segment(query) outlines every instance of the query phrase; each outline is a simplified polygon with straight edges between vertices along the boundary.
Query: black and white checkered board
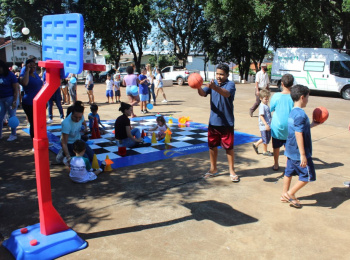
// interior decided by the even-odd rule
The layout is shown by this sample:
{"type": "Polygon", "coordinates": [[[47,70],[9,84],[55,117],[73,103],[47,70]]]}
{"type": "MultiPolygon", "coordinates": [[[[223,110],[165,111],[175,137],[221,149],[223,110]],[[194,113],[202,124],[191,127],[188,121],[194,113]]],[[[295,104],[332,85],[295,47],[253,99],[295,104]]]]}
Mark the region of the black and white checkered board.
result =
{"type": "MultiPolygon", "coordinates": [[[[115,120],[102,121],[107,133],[98,139],[92,139],[87,142],[96,155],[99,161],[105,160],[107,155],[113,161],[112,168],[117,168],[165,159],[172,157],[181,156],[206,151],[208,150],[207,139],[207,125],[193,122],[189,122],[189,124],[180,126],[177,120],[173,118],[173,124],[167,124],[172,133],[170,144],[165,144],[164,141],[159,141],[148,147],[128,148],[126,156],[122,156],[118,155],[118,148],[114,140],[114,126],[115,120]]],[[[57,154],[61,147],[60,141],[61,131],[61,125],[53,125],[47,127],[50,145],[49,149],[57,154]]],[[[139,117],[130,119],[132,127],[138,127],[140,131],[149,129],[156,126],[156,116],[148,116],[146,117],[139,117]]],[[[257,141],[259,137],[239,132],[235,132],[235,145],[257,141]]],[[[143,140],[151,144],[151,133],[143,140]]],[[[24,129],[25,132],[29,133],[29,129],[24,129]]],[[[169,118],[165,117],[167,123],[169,118]]]]}

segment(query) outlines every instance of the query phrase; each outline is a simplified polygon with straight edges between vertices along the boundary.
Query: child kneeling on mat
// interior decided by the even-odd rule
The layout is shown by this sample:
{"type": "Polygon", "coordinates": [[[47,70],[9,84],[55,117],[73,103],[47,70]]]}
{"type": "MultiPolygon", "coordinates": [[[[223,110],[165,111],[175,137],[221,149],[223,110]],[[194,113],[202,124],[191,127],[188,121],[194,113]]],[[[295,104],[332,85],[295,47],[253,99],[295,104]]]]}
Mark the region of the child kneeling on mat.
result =
{"type": "Polygon", "coordinates": [[[102,173],[103,172],[106,165],[104,161],[101,165],[101,168],[94,170],[91,167],[91,165],[88,159],[84,157],[83,156],[85,152],[85,143],[81,140],[76,140],[73,144],[73,149],[76,156],[72,157],[70,163],[70,173],[69,175],[73,182],[80,183],[85,183],[96,179],[98,174],[102,173]]]}

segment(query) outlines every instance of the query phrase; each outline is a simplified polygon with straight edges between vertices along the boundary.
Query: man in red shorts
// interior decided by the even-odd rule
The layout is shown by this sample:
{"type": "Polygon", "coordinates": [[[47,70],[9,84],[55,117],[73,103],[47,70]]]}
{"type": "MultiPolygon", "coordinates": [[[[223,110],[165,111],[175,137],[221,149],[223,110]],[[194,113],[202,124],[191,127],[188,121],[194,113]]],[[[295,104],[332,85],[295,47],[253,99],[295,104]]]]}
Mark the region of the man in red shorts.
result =
{"type": "Polygon", "coordinates": [[[218,151],[217,147],[221,145],[223,149],[225,149],[228,160],[230,177],[232,182],[240,182],[239,176],[236,175],[234,168],[234,151],[233,147],[234,139],[234,112],[233,114],[234,107],[233,103],[236,89],[234,82],[228,80],[229,72],[229,67],[225,64],[221,64],[217,66],[216,76],[216,80],[212,80],[206,87],[198,89],[198,95],[205,97],[210,94],[211,113],[210,114],[208,132],[208,141],[211,167],[209,171],[204,176],[204,178],[216,177],[219,173],[217,167],[217,161],[218,151]]]}

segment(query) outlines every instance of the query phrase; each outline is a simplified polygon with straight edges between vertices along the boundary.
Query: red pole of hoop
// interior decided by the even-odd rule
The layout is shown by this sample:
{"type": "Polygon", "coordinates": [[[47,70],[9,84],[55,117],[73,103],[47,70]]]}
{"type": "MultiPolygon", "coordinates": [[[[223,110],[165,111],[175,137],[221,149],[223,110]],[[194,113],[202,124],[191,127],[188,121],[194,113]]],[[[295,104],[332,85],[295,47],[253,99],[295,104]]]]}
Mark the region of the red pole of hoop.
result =
{"type": "Polygon", "coordinates": [[[60,77],[60,70],[63,69],[63,64],[59,61],[54,61],[39,61],[39,66],[46,68],[46,84],[35,97],[33,102],[34,128],[34,137],[33,142],[34,148],[36,175],[38,196],[40,219],[40,230],[43,235],[49,235],[66,230],[69,228],[54,207],[52,203],[51,185],[50,178],[49,153],[49,144],[47,136],[46,117],[46,105],[48,101],[60,85],[61,80],[60,77]]]}

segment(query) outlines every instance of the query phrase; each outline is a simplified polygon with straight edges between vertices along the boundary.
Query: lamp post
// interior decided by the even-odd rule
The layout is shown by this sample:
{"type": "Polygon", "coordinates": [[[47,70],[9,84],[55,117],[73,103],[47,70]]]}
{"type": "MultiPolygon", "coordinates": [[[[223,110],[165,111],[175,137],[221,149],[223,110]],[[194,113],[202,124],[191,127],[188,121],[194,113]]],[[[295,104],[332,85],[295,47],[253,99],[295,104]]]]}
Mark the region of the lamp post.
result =
{"type": "MultiPolygon", "coordinates": [[[[159,67],[159,42],[158,40],[155,44],[157,45],[157,67],[159,67]]],[[[147,45],[151,46],[153,43],[154,42],[150,39],[148,40],[147,41],[147,45]]],[[[164,46],[166,46],[170,43],[166,40],[165,40],[162,42],[164,46]]]]}
{"type": "Polygon", "coordinates": [[[24,20],[22,18],[18,17],[13,17],[15,18],[12,18],[9,25],[10,31],[11,44],[12,52],[12,57],[13,65],[15,65],[15,59],[14,52],[13,39],[12,32],[13,22],[15,19],[19,19],[24,22],[24,27],[22,28],[22,32],[24,35],[28,35],[30,31],[26,26],[26,24],[24,20]]]}

